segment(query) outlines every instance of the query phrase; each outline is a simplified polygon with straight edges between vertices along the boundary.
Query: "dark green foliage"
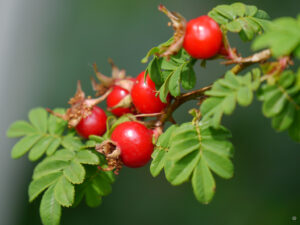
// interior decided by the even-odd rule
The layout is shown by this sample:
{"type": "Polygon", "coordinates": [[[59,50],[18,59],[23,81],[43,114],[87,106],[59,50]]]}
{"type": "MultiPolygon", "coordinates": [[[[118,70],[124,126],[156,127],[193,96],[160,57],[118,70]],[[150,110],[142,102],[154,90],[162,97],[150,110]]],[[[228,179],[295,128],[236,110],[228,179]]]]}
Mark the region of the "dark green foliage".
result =
{"type": "MultiPolygon", "coordinates": [[[[67,123],[61,119],[58,118],[51,115],[49,116],[45,109],[41,108],[35,108],[30,111],[28,116],[31,123],[22,120],[14,122],[10,127],[7,132],[7,137],[20,137],[24,136],[20,141],[16,143],[12,150],[12,158],[18,158],[24,155],[29,151],[29,159],[32,161],[36,161],[46,153],[48,155],[52,155],[56,150],[59,146],[66,142],[63,132],[66,129],[67,123]]],[[[56,112],[62,113],[65,111],[62,109],[57,109],[56,112]]]]}
{"type": "Polygon", "coordinates": [[[243,41],[247,41],[252,40],[255,35],[260,33],[265,30],[269,23],[268,19],[270,19],[268,15],[265,11],[257,9],[257,6],[248,5],[238,2],[230,5],[219,5],[209,12],[208,15],[221,25],[223,29],[231,32],[238,33],[243,41]]]}
{"type": "Polygon", "coordinates": [[[208,122],[198,121],[186,123],[179,126],[172,126],[159,138],[157,146],[152,156],[153,160],[150,167],[151,172],[153,176],[157,176],[162,169],[164,168],[166,179],[173,185],[179,185],[191,179],[192,184],[195,196],[201,203],[207,203],[211,201],[215,191],[215,182],[211,172],[213,172],[223,178],[227,179],[233,177],[233,165],[230,159],[233,154],[233,146],[227,139],[231,137],[231,135],[229,131],[223,127],[217,129],[211,128],[208,122]]]}
{"type": "Polygon", "coordinates": [[[100,169],[96,167],[86,167],[87,174],[86,177],[85,181],[83,183],[76,187],[76,194],[74,206],[76,206],[85,196],[85,201],[88,206],[91,207],[95,207],[99,206],[102,202],[102,197],[107,195],[111,193],[112,188],[111,185],[115,180],[114,175],[111,171],[107,172],[105,172],[100,169]]]}
{"type": "Polygon", "coordinates": [[[155,56],[149,64],[146,70],[148,72],[151,79],[156,85],[156,89],[159,90],[159,94],[161,101],[166,102],[166,99],[169,93],[175,97],[179,96],[181,92],[181,86],[187,90],[194,88],[196,81],[196,76],[194,71],[193,66],[196,60],[190,57],[185,50],[181,49],[175,56],[171,56],[169,59],[165,58],[159,58],[155,56]]]}
{"type": "Polygon", "coordinates": [[[263,103],[263,114],[267,117],[272,118],[272,127],[278,131],[288,130],[290,135],[295,141],[300,142],[300,122],[299,124],[300,116],[300,88],[299,84],[300,76],[300,72],[296,75],[291,71],[284,71],[280,76],[275,82],[274,84],[266,84],[261,87],[259,94],[259,98],[263,103]]]}
{"type": "Polygon", "coordinates": [[[237,103],[242,106],[246,106],[250,105],[253,99],[253,91],[257,90],[260,84],[260,69],[254,69],[243,76],[238,76],[229,71],[226,73],[224,78],[219,79],[215,81],[211,89],[211,90],[205,92],[206,95],[209,96],[202,104],[200,108],[204,120],[208,120],[212,126],[217,127],[220,125],[223,114],[229,115],[233,113],[237,103]]]}
{"type": "Polygon", "coordinates": [[[284,17],[275,20],[269,24],[267,32],[256,38],[252,45],[254,50],[265,48],[270,48],[274,57],[286,56],[291,54],[295,55],[300,60],[300,18],[296,19],[288,17],[284,17]]]}

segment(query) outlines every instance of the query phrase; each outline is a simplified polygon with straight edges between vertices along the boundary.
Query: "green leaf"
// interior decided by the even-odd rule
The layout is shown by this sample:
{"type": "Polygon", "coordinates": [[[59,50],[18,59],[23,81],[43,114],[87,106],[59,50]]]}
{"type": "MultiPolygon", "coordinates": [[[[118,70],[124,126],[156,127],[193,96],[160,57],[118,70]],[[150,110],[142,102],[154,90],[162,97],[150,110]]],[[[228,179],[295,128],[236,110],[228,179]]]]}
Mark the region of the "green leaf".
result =
{"type": "Polygon", "coordinates": [[[193,89],[195,87],[196,83],[196,75],[194,69],[191,67],[186,67],[188,66],[184,67],[183,68],[181,72],[181,83],[183,88],[187,90],[193,89]]]}
{"type": "Polygon", "coordinates": [[[245,87],[240,88],[237,93],[237,99],[238,103],[242,106],[246,106],[250,105],[253,99],[253,93],[250,87],[244,86],[245,87]]]}
{"type": "Polygon", "coordinates": [[[53,154],[52,158],[57,160],[68,161],[72,160],[75,156],[75,152],[73,150],[67,149],[63,149],[56,151],[54,155],[53,154]]]}
{"type": "Polygon", "coordinates": [[[66,207],[70,207],[72,204],[74,200],[74,187],[63,175],[58,181],[55,186],[54,190],[55,196],[56,201],[61,205],[66,207]]]}
{"type": "Polygon", "coordinates": [[[203,154],[203,160],[205,157],[205,160],[210,169],[212,170],[221,177],[227,179],[231,178],[233,175],[233,170],[234,170],[232,162],[226,157],[225,157],[207,149],[206,150],[208,151],[204,151],[203,154]]]}
{"type": "Polygon", "coordinates": [[[102,143],[105,139],[103,137],[94,135],[90,135],[89,138],[91,141],[94,141],[98,143],[102,143]]]}
{"type": "Polygon", "coordinates": [[[38,195],[55,182],[56,182],[58,178],[62,176],[61,172],[57,172],[59,173],[55,173],[49,174],[39,178],[39,179],[34,180],[30,183],[28,192],[29,194],[29,201],[32,202],[38,195]]]}
{"type": "MultiPolygon", "coordinates": [[[[55,135],[62,135],[67,126],[67,121],[65,121],[62,119],[55,116],[51,114],[49,117],[48,122],[48,129],[50,134],[55,135]]],[[[52,110],[57,113],[63,114],[65,113],[65,109],[60,108],[52,110]]]]}
{"type": "Polygon", "coordinates": [[[141,61],[142,63],[146,63],[148,61],[149,57],[157,53],[160,54],[169,46],[171,45],[174,39],[173,38],[172,36],[170,39],[163,43],[162,43],[159,45],[150,49],[147,54],[141,61]]]}
{"type": "Polygon", "coordinates": [[[290,126],[289,130],[289,134],[294,141],[299,142],[300,142],[300,124],[299,126],[300,122],[300,112],[298,109],[297,113],[294,118],[294,123],[290,126]]]}
{"type": "Polygon", "coordinates": [[[204,159],[200,159],[200,160],[195,169],[193,173],[192,180],[192,184],[194,193],[198,201],[205,204],[209,203],[212,199],[214,195],[216,186],[215,183],[214,179],[204,159]]]}
{"type": "Polygon", "coordinates": [[[102,196],[98,194],[96,190],[91,187],[87,187],[89,188],[86,191],[85,198],[86,196],[86,203],[89,207],[93,208],[99,206],[102,202],[102,196]]]}
{"type": "Polygon", "coordinates": [[[256,15],[256,14],[258,10],[256,6],[250,5],[246,5],[246,9],[245,14],[247,16],[252,16],[256,15]]]}
{"type": "Polygon", "coordinates": [[[224,28],[231,32],[238,33],[241,39],[245,41],[252,40],[255,35],[260,33],[261,31],[266,29],[266,25],[269,18],[266,12],[262,10],[258,10],[256,6],[246,5],[242,3],[238,2],[239,3],[234,3],[230,5],[220,5],[211,10],[208,15],[212,18],[224,28]]]}
{"type": "Polygon", "coordinates": [[[99,160],[98,156],[95,154],[87,150],[83,150],[76,153],[76,161],[81,162],[79,163],[83,164],[98,165],[100,163],[99,160]]]}
{"type": "Polygon", "coordinates": [[[60,223],[61,212],[61,208],[60,204],[56,201],[54,191],[54,186],[51,186],[45,193],[41,201],[40,208],[40,213],[41,219],[44,225],[59,225],[60,223]]]}
{"type": "MultiPolygon", "coordinates": [[[[58,148],[61,144],[62,140],[62,136],[67,124],[66,121],[64,121],[51,115],[48,118],[48,114],[45,109],[41,108],[34,108],[29,113],[29,119],[32,124],[25,121],[18,121],[11,125],[7,132],[8,137],[13,137],[26,136],[18,142],[14,147],[12,151],[12,157],[16,158],[20,157],[30,150],[29,157],[30,161],[34,161],[40,158],[45,152],[48,156],[53,154],[58,148]]],[[[62,109],[54,109],[55,112],[63,113],[65,111],[62,109]]]]}
{"type": "Polygon", "coordinates": [[[155,149],[153,153],[152,152],[152,157],[153,159],[150,166],[150,171],[153,177],[154,177],[158,176],[162,169],[163,169],[166,157],[166,151],[158,149],[155,149]]]}
{"type": "Polygon", "coordinates": [[[74,205],[78,205],[81,200],[85,197],[86,201],[86,204],[91,207],[95,207],[101,204],[102,200],[102,196],[109,195],[107,194],[111,193],[112,188],[111,187],[111,183],[114,182],[114,174],[110,171],[106,172],[99,170],[95,167],[93,167],[87,166],[87,173],[85,181],[81,184],[77,186],[76,192],[76,196],[74,205]]]}
{"type": "Polygon", "coordinates": [[[20,140],[20,141],[15,144],[12,150],[12,151],[11,155],[13,159],[19,158],[25,154],[31,149],[33,145],[39,141],[42,137],[41,135],[35,134],[34,135],[30,135],[26,136],[20,140]]]}
{"type": "Polygon", "coordinates": [[[275,82],[274,84],[265,84],[260,90],[260,96],[259,100],[263,101],[263,114],[267,117],[272,118],[272,127],[278,131],[283,131],[288,129],[290,135],[295,141],[300,142],[299,133],[299,121],[300,101],[300,87],[297,86],[298,81],[297,74],[295,74],[291,71],[284,71],[280,76],[275,82]]]}
{"type": "Polygon", "coordinates": [[[222,25],[228,23],[230,20],[218,13],[217,11],[213,10],[209,12],[208,15],[210,17],[214,19],[217,23],[222,25]]]}
{"type": "Polygon", "coordinates": [[[49,158],[47,158],[37,165],[34,170],[33,177],[34,180],[41,178],[50,174],[56,173],[60,171],[65,168],[68,164],[69,163],[61,160],[57,160],[49,158]]]}
{"type": "Polygon", "coordinates": [[[180,95],[180,90],[181,74],[181,69],[177,69],[170,78],[169,83],[169,90],[172,96],[176,97],[180,95]]]}
{"type": "Polygon", "coordinates": [[[37,131],[32,125],[25,121],[16,121],[10,126],[7,132],[7,136],[11,138],[23,136],[32,134],[37,133],[37,131]]]}
{"type": "Polygon", "coordinates": [[[192,183],[195,195],[200,202],[207,203],[212,199],[215,189],[215,182],[211,172],[212,171],[223,178],[227,179],[233,177],[233,165],[230,159],[233,154],[233,146],[227,139],[231,136],[230,132],[225,128],[221,126],[217,129],[213,129],[207,121],[197,121],[195,118],[192,123],[185,123],[178,127],[172,128],[173,130],[164,136],[162,134],[160,141],[168,140],[163,144],[166,144],[168,151],[161,150],[159,144],[153,154],[154,160],[158,160],[157,161],[151,172],[155,176],[159,173],[162,167],[164,167],[166,178],[173,185],[178,185],[189,180],[192,175],[192,183]]]}
{"type": "Polygon", "coordinates": [[[50,136],[46,136],[42,138],[41,138],[34,146],[31,150],[29,154],[29,158],[31,161],[35,161],[37,160],[46,152],[48,148],[51,144],[54,139],[54,138],[50,136]]]}
{"type": "Polygon", "coordinates": [[[159,90],[159,96],[161,101],[165,103],[167,102],[167,98],[169,91],[169,82],[172,75],[173,74],[169,74],[168,78],[165,80],[163,84],[159,90]]]}
{"type": "Polygon", "coordinates": [[[234,20],[236,17],[237,16],[234,9],[231,6],[227,5],[219,5],[213,10],[216,10],[218,13],[227,18],[230,20],[234,20]]]}
{"type": "Polygon", "coordinates": [[[182,85],[184,88],[189,89],[193,88],[196,82],[196,77],[193,69],[193,65],[197,61],[191,57],[183,48],[175,55],[171,56],[168,59],[164,58],[160,58],[154,57],[152,61],[148,64],[147,70],[150,74],[151,79],[155,82],[157,91],[159,89],[159,96],[162,102],[167,103],[167,97],[169,93],[175,97],[180,95],[180,90],[182,75],[183,79],[182,85]],[[154,71],[153,75],[151,75],[151,71],[154,71]]]}
{"type": "Polygon", "coordinates": [[[285,130],[290,127],[294,120],[294,118],[296,111],[294,106],[292,105],[294,104],[288,104],[288,106],[284,107],[284,108],[281,113],[279,113],[276,117],[272,118],[272,127],[278,131],[282,131],[285,130]]]}
{"type": "Polygon", "coordinates": [[[40,131],[44,133],[48,132],[47,131],[47,126],[48,118],[47,111],[43,108],[34,108],[36,109],[32,109],[29,113],[29,117],[28,115],[30,121],[33,125],[36,128],[40,131]]]}
{"type": "Polygon", "coordinates": [[[82,146],[82,142],[81,144],[80,138],[77,137],[72,135],[68,135],[63,137],[62,142],[61,144],[66,148],[72,150],[77,150],[81,148],[82,146]]]}
{"type": "Polygon", "coordinates": [[[57,150],[61,143],[61,139],[59,138],[54,137],[53,136],[52,141],[48,147],[46,152],[48,156],[53,155],[56,150],[57,150]]]}
{"type": "Polygon", "coordinates": [[[169,149],[171,137],[172,134],[177,127],[176,125],[172,125],[161,135],[160,136],[156,144],[155,149],[152,155],[152,159],[153,159],[150,166],[150,171],[153,177],[156,177],[161,171],[163,169],[166,158],[167,152],[169,149]]]}
{"type": "Polygon", "coordinates": [[[65,167],[63,171],[63,172],[65,176],[71,183],[75,184],[79,184],[83,182],[84,180],[85,174],[85,170],[83,166],[78,162],[74,161],[71,161],[68,166],[65,167]]]}
{"type": "Polygon", "coordinates": [[[284,17],[277,19],[270,23],[266,32],[254,40],[252,47],[255,51],[256,50],[264,48],[270,48],[273,56],[278,57],[292,54],[293,52],[297,52],[297,48],[300,43],[300,25],[296,19],[288,17],[284,17]]]}
{"type": "Polygon", "coordinates": [[[226,24],[226,28],[230,31],[236,33],[240,32],[242,29],[243,28],[240,22],[238,21],[240,20],[233,20],[235,21],[231,21],[231,22],[226,24]]]}
{"type": "Polygon", "coordinates": [[[104,173],[99,173],[92,182],[93,183],[92,185],[94,189],[99,195],[104,196],[105,196],[111,193],[112,189],[108,178],[107,177],[104,173]]]}
{"type": "Polygon", "coordinates": [[[270,17],[266,12],[262,10],[258,10],[255,15],[255,17],[260,19],[269,20],[270,18],[270,17]]]}
{"type": "Polygon", "coordinates": [[[192,152],[192,153],[186,156],[178,161],[175,162],[169,159],[166,160],[165,165],[165,172],[167,180],[173,185],[179,185],[187,181],[192,173],[199,160],[200,155],[196,152],[192,152]]]}
{"type": "Polygon", "coordinates": [[[147,70],[152,81],[155,83],[156,87],[160,87],[161,86],[163,82],[160,68],[159,64],[158,59],[157,57],[154,57],[147,68],[147,70]]]}
{"type": "Polygon", "coordinates": [[[243,76],[234,75],[232,72],[228,71],[225,75],[225,77],[218,80],[214,83],[211,89],[204,93],[209,96],[201,105],[200,109],[204,120],[209,120],[214,127],[218,127],[221,121],[223,114],[229,115],[233,113],[237,103],[242,106],[246,106],[250,105],[253,100],[253,91],[257,90],[260,84],[260,73],[258,69],[253,69],[252,73],[248,73],[243,76]]]}
{"type": "Polygon", "coordinates": [[[237,16],[242,17],[245,15],[246,11],[246,5],[242,3],[238,2],[231,4],[231,6],[233,10],[237,16]]]}

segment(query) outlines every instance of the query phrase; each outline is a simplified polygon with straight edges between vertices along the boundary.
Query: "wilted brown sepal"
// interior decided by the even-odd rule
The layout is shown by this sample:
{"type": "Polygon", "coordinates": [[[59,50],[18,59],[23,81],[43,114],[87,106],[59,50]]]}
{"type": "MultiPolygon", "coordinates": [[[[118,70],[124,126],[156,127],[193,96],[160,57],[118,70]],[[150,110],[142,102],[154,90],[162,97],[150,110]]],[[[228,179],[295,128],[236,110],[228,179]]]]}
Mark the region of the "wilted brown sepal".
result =
{"type": "Polygon", "coordinates": [[[182,48],[185,34],[186,30],[186,20],[183,16],[176,12],[172,12],[167,9],[164,5],[160,4],[158,8],[159,10],[167,15],[171,21],[172,22],[168,24],[173,26],[174,31],[173,41],[171,45],[167,47],[165,51],[158,56],[163,57],[165,56],[168,57],[172,55],[174,55],[182,48]]]}
{"type": "Polygon", "coordinates": [[[112,77],[105,76],[105,75],[98,71],[97,65],[93,63],[94,70],[97,77],[100,82],[101,83],[97,83],[95,79],[91,77],[91,81],[92,85],[94,91],[96,91],[96,96],[99,96],[104,94],[108,89],[114,85],[117,85],[129,91],[131,91],[134,81],[128,76],[126,76],[126,71],[123,69],[120,70],[114,63],[112,59],[109,58],[108,61],[110,63],[112,70],[112,77]]]}
{"type": "Polygon", "coordinates": [[[106,157],[108,167],[106,168],[100,168],[104,171],[110,171],[114,170],[114,173],[117,175],[122,167],[123,164],[120,157],[120,153],[121,153],[119,148],[116,144],[116,143],[110,140],[106,140],[100,144],[96,145],[95,149],[106,157]]]}
{"type": "Polygon", "coordinates": [[[65,120],[69,122],[68,123],[69,128],[71,128],[76,127],[82,118],[85,118],[90,115],[92,110],[94,106],[105,100],[108,95],[111,91],[110,89],[106,91],[106,93],[98,98],[94,99],[90,98],[91,97],[85,98],[85,94],[82,90],[80,81],[78,81],[77,85],[77,89],[75,95],[70,99],[68,103],[71,105],[69,109],[68,108],[65,114],[61,114],[51,111],[53,110],[47,109],[47,111],[55,116],[56,116],[65,120]]]}

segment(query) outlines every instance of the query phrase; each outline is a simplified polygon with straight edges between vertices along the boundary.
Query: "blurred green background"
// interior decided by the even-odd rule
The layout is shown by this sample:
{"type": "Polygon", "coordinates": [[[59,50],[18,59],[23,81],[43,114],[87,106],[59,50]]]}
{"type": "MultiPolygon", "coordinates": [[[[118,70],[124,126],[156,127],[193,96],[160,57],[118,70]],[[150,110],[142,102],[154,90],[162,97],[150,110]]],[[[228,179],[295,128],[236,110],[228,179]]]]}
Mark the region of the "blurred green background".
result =
{"type": "MultiPolygon", "coordinates": [[[[93,74],[91,64],[96,62],[103,73],[110,74],[110,68],[107,62],[107,57],[112,57],[118,66],[126,69],[129,74],[135,76],[146,67],[139,62],[149,48],[166,40],[172,35],[172,29],[167,26],[168,18],[157,10],[157,5],[161,2],[174,11],[178,11],[188,19],[207,13],[214,5],[234,2],[211,0],[154,0],[150,1],[132,0],[90,0],[86,1],[72,0],[50,0],[46,1],[32,0],[0,0],[0,94],[1,98],[0,138],[1,142],[0,161],[0,225],[36,225],[41,224],[38,213],[39,201],[28,204],[27,188],[31,178],[33,166],[26,157],[15,161],[10,158],[10,150],[16,140],[8,140],[5,136],[6,129],[14,120],[27,118],[27,111],[36,106],[51,107],[66,107],[66,101],[75,93],[76,80],[82,80],[84,90],[91,95],[89,79],[93,74]]],[[[140,169],[123,169],[113,187],[113,193],[105,198],[100,207],[91,209],[82,204],[77,208],[63,209],[62,225],[100,224],[107,225],[188,225],[192,224],[215,225],[279,225],[300,224],[300,183],[299,170],[300,148],[285,134],[279,134],[271,129],[270,121],[262,116],[260,103],[256,102],[248,108],[239,108],[234,115],[225,119],[226,126],[232,130],[236,151],[234,159],[235,169],[235,177],[230,180],[217,179],[217,192],[211,204],[202,206],[194,198],[190,183],[175,187],[167,183],[163,175],[155,179],[149,174],[149,165],[140,169]]],[[[258,0],[243,2],[256,5],[270,14],[272,18],[283,16],[295,16],[300,13],[299,0],[258,0]]],[[[209,62],[206,71],[197,64],[198,86],[207,84],[224,73],[226,69],[217,62],[209,62]]],[[[176,112],[176,120],[181,123],[189,118],[186,111],[194,105],[190,102],[176,112]]],[[[242,43],[234,34],[231,41],[245,55],[249,54],[249,43],[242,43]]]]}

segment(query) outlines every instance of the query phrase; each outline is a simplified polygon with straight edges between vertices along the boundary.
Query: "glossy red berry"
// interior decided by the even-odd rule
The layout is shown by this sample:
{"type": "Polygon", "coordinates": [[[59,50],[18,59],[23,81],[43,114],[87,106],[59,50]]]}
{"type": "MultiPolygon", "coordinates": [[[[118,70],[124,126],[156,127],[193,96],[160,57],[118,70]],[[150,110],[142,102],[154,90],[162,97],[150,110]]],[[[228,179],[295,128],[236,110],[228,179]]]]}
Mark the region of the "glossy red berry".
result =
{"type": "Polygon", "coordinates": [[[222,43],[222,34],[221,30],[219,26],[213,19],[208,16],[204,15],[197,18],[193,19],[188,22],[186,27],[186,31],[183,44],[184,49],[194,58],[203,59],[211,58],[218,53],[222,43]]]}
{"type": "Polygon", "coordinates": [[[151,80],[149,75],[148,74],[145,81],[144,77],[145,71],[142,71],[138,76],[135,83],[132,88],[131,95],[133,103],[137,110],[141,113],[157,113],[162,111],[166,106],[166,104],[162,102],[157,94],[155,87],[155,83],[151,80]]]}
{"type": "Polygon", "coordinates": [[[106,123],[107,117],[104,111],[100,108],[96,106],[94,106],[90,115],[86,117],[81,119],[77,126],[75,128],[78,134],[83,137],[87,139],[90,135],[96,135],[100,136],[104,134],[106,131],[106,123]]]}
{"type": "Polygon", "coordinates": [[[114,107],[120,103],[124,98],[130,94],[129,91],[119,86],[114,86],[112,92],[108,95],[107,100],[107,107],[109,108],[113,108],[111,111],[114,115],[118,116],[122,116],[124,114],[129,113],[131,112],[130,107],[120,107],[114,108],[112,107],[114,107]]]}
{"type": "Polygon", "coordinates": [[[125,166],[134,168],[143,166],[148,163],[151,158],[151,156],[154,147],[152,141],[152,136],[150,131],[143,124],[132,121],[122,123],[115,128],[111,136],[111,140],[115,142],[120,149],[121,155],[120,154],[121,159],[125,166]]]}

